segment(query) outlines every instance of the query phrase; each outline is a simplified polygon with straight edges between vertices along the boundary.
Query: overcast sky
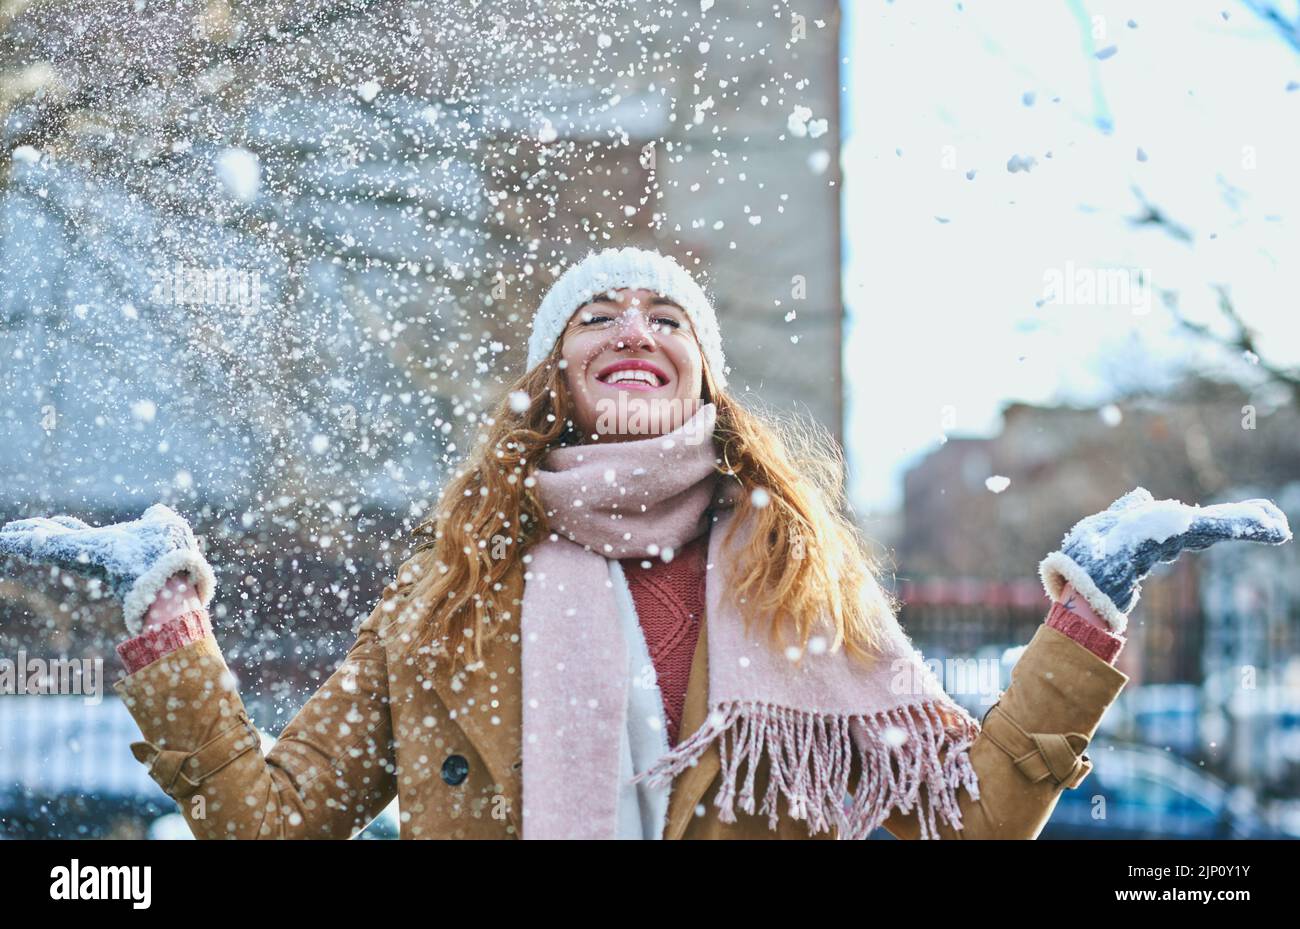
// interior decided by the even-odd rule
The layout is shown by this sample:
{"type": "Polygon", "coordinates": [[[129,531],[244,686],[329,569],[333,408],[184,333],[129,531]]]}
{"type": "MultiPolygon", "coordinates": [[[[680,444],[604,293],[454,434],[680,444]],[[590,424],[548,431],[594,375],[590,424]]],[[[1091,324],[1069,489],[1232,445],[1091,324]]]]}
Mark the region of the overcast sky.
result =
{"type": "Polygon", "coordinates": [[[941,444],[946,406],[954,435],[992,435],[1007,401],[1105,403],[1114,384],[1160,380],[1175,362],[1251,373],[1248,362],[1214,352],[1177,333],[1158,291],[1176,290],[1185,315],[1201,321],[1216,320],[1214,282],[1228,283],[1241,314],[1262,331],[1261,348],[1273,361],[1300,362],[1300,182],[1300,55],[1240,2],[1086,3],[892,3],[845,2],[843,168],[844,172],[847,428],[854,503],[868,513],[899,504],[905,467],[941,444]],[[1122,271],[1135,289],[1104,302],[1080,299],[1078,290],[1045,304],[1052,273],[1079,283],[1103,269],[1122,271]],[[1137,190],[1192,235],[1189,244],[1151,226],[1134,229],[1127,220],[1143,212],[1137,190]],[[1154,285],[1144,306],[1138,271],[1154,285]],[[1012,158],[1029,165],[1028,170],[1008,170],[1012,158]]]}

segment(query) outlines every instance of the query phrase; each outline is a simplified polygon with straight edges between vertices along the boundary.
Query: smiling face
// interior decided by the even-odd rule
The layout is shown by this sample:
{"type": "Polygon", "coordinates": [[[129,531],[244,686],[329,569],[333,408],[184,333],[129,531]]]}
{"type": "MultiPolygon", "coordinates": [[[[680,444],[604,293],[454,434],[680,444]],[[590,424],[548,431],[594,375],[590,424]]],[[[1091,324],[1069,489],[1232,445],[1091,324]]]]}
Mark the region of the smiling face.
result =
{"type": "Polygon", "coordinates": [[[562,337],[561,357],[566,364],[565,378],[573,399],[573,420],[586,438],[598,433],[601,441],[640,438],[669,431],[693,413],[703,385],[703,356],[687,312],[674,302],[650,290],[625,288],[595,296],[572,315],[562,337]],[[655,411],[674,410],[671,422],[655,411]],[[627,413],[610,417],[611,412],[621,409],[627,413]]]}

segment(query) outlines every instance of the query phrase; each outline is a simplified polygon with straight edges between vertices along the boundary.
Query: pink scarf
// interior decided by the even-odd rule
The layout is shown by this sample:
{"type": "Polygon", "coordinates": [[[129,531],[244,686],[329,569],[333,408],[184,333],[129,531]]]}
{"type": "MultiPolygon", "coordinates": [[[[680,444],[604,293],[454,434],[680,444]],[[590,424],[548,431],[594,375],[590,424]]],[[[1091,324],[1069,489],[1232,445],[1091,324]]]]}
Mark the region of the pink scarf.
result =
{"type": "MultiPolygon", "coordinates": [[[[978,799],[978,783],[967,752],[979,729],[976,721],[945,692],[892,618],[887,649],[870,670],[839,651],[807,652],[800,667],[767,642],[764,623],[757,623],[752,641],[732,603],[722,597],[726,562],[721,545],[731,519],[736,482],[724,485],[716,467],[721,451],[712,436],[717,407],[709,403],[674,433],[637,440],[552,450],[534,476],[553,531],[530,549],[522,610],[523,838],[614,838],[620,793],[620,735],[625,731],[629,682],[625,646],[607,559],[658,557],[709,531],[706,601],[709,715],[702,727],[632,780],[663,787],[718,739],[723,783],[715,799],[721,822],[735,822],[734,804],[753,816],[755,766],[765,751],[771,774],[759,811],[776,827],[778,790],[793,815],[815,833],[837,826],[842,838],[866,838],[896,809],[908,814],[920,803],[922,838],[936,835],[936,812],[955,828],[960,827],[959,787],[978,799]],[[850,798],[847,785],[855,750],[864,775],[850,798]],[[736,793],[741,763],[747,763],[744,785],[736,793]]],[[[733,545],[740,551],[747,540],[742,526],[733,545]]]]}

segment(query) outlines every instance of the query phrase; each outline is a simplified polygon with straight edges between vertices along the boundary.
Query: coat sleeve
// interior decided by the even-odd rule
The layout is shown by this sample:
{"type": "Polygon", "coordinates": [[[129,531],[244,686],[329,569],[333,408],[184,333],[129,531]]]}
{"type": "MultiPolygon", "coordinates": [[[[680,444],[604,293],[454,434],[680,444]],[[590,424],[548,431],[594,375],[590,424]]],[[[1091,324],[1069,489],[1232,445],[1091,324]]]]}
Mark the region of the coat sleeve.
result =
{"type": "MultiPolygon", "coordinates": [[[[1013,668],[1009,686],[985,714],[969,755],[979,785],[979,799],[973,799],[964,788],[960,790],[961,829],[938,819],[939,838],[994,839],[1035,839],[1048,821],[1063,789],[1077,789],[1093,767],[1085,752],[1103,716],[1128,681],[1127,676],[1088,649],[1051,626],[1041,625],[1013,668]]],[[[901,840],[920,838],[921,827],[917,805],[908,812],[896,810],[883,826],[901,840]]]]}
{"type": "Polygon", "coordinates": [[[149,767],[150,776],[175,800],[197,838],[349,838],[364,828],[396,795],[395,762],[386,655],[380,632],[385,617],[392,614],[404,589],[401,578],[410,576],[404,566],[365,622],[344,661],[286,726],[273,748],[266,755],[214,637],[210,634],[157,660],[113,685],[141,729],[143,740],[130,745],[134,756],[149,767]]]}

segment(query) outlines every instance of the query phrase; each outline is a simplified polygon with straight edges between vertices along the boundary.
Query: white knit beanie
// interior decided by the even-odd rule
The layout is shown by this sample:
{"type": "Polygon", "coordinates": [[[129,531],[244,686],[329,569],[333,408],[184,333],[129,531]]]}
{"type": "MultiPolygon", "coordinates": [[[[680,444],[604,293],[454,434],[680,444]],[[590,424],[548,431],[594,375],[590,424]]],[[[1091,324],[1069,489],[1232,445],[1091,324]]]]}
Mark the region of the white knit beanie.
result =
{"type": "Polygon", "coordinates": [[[670,256],[651,250],[623,246],[590,253],[586,258],[568,268],[550,288],[533,317],[527,364],[529,371],[546,358],[575,311],[594,296],[612,290],[626,288],[651,290],[680,304],[693,324],[704,356],[717,387],[726,387],[726,371],[719,327],[711,301],[689,272],[670,256]]]}

